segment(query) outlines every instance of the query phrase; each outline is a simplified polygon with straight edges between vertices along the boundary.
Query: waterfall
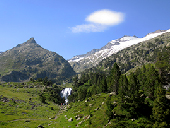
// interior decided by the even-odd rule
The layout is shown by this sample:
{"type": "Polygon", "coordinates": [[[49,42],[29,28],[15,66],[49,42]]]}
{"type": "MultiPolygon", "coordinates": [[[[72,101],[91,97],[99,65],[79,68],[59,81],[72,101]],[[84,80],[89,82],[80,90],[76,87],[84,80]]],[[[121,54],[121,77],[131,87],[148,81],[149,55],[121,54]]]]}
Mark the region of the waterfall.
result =
{"type": "Polygon", "coordinates": [[[65,97],[65,101],[67,104],[68,100],[68,96],[71,94],[72,88],[66,88],[62,90],[60,95],[62,96],[60,97],[65,97]]]}

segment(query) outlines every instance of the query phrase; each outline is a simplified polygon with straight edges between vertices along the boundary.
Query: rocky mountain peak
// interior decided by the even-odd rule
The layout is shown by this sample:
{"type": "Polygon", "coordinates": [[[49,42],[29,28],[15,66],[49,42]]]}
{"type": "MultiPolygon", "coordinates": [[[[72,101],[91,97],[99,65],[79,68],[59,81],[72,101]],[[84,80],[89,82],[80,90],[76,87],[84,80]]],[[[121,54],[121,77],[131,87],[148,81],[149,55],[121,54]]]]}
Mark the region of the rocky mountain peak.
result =
{"type": "Polygon", "coordinates": [[[27,44],[36,43],[36,42],[33,37],[28,40],[26,41],[28,42],[24,42],[27,44]]]}
{"type": "Polygon", "coordinates": [[[131,40],[138,38],[135,36],[131,37],[133,36],[124,35],[123,37],[118,39],[117,41],[122,42],[128,41],[131,40]]]}
{"type": "Polygon", "coordinates": [[[156,31],[148,33],[146,36],[156,33],[166,32],[166,30],[156,30],[156,31]]]}
{"type": "Polygon", "coordinates": [[[35,38],[31,38],[25,42],[21,44],[19,44],[15,47],[4,52],[3,52],[2,56],[0,53],[0,72],[1,76],[0,77],[0,81],[11,82],[9,81],[16,82],[20,82],[29,80],[29,78],[34,77],[35,79],[39,78],[43,78],[47,77],[54,81],[58,81],[58,82],[66,79],[67,78],[71,78],[75,73],[68,62],[61,56],[56,53],[43,48],[38,44],[36,42],[34,39],[35,38]],[[8,72],[6,72],[6,69],[8,69],[8,72]]]}
{"type": "Polygon", "coordinates": [[[26,48],[31,47],[29,48],[42,47],[40,45],[36,43],[35,39],[33,37],[31,38],[25,42],[21,44],[18,44],[16,48],[20,48],[18,49],[23,48],[25,47],[26,48]]]}

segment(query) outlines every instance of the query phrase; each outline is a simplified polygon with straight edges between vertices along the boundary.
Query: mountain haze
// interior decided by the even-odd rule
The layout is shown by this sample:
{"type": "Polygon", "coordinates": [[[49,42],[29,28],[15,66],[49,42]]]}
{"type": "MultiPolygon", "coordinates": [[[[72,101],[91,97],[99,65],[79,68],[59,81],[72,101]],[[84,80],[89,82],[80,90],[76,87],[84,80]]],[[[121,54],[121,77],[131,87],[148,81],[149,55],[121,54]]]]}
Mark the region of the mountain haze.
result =
{"type": "Polygon", "coordinates": [[[19,44],[15,47],[0,54],[0,67],[1,81],[10,82],[8,81],[19,82],[27,80],[32,77],[36,79],[37,78],[43,78],[47,76],[49,78],[53,80],[58,81],[63,80],[67,78],[71,78],[75,73],[69,63],[61,56],[54,52],[52,52],[43,48],[38,44],[36,42],[33,37],[29,39],[29,40],[21,44],[19,44]]]}
{"type": "Polygon", "coordinates": [[[114,40],[112,40],[105,45],[105,46],[100,49],[95,49],[91,51],[86,54],[76,56],[69,60],[68,60],[70,64],[77,73],[79,73],[85,69],[88,68],[90,68],[97,65],[99,62],[106,58],[112,56],[110,55],[114,54],[123,49],[131,46],[135,44],[137,44],[141,42],[149,40],[153,38],[157,37],[157,36],[170,31],[170,30],[157,30],[157,31],[147,34],[146,36],[142,38],[138,38],[135,36],[128,36],[126,35],[121,38],[114,40]]]}

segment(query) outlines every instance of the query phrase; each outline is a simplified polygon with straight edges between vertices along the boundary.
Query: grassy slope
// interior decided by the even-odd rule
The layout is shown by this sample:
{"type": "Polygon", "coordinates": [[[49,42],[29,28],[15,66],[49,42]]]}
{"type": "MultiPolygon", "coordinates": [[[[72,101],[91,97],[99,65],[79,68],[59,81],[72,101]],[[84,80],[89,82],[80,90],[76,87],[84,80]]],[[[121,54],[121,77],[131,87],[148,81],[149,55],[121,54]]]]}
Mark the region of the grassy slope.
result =
{"type": "Polygon", "coordinates": [[[74,103],[69,104],[71,105],[66,106],[62,106],[62,107],[51,102],[47,104],[43,104],[39,101],[38,92],[43,88],[16,88],[12,87],[18,84],[14,83],[9,83],[9,84],[5,83],[0,85],[0,93],[1,97],[0,104],[0,127],[3,128],[15,128],[13,127],[21,128],[25,127],[30,128],[34,128],[40,125],[51,128],[55,127],[60,128],[71,126],[71,127],[75,127],[78,124],[78,126],[81,127],[89,127],[89,123],[91,128],[92,127],[101,127],[105,126],[108,122],[108,119],[105,113],[106,107],[106,97],[110,95],[108,94],[103,94],[95,95],[88,99],[86,103],[84,99],[84,101],[81,101],[74,103]],[[7,97],[9,101],[7,102],[3,102],[2,97],[7,97]],[[75,119],[76,114],[77,115],[81,118],[79,120],[75,119]],[[73,118],[73,121],[71,122],[68,121],[69,118],[73,118]],[[87,119],[89,115],[91,115],[92,116],[88,119],[87,119]],[[13,85],[11,88],[10,86],[11,84],[13,85]],[[77,123],[83,122],[80,124],[77,123]],[[13,98],[14,100],[10,99],[13,98]],[[88,105],[91,104],[91,106],[88,105]],[[67,115],[67,117],[64,116],[67,115]],[[68,109],[63,109],[66,108],[68,109]]]}
{"type": "Polygon", "coordinates": [[[39,100],[38,93],[40,89],[41,88],[9,88],[6,84],[4,88],[1,84],[0,89],[0,94],[4,96],[1,96],[1,98],[6,96],[9,100],[9,102],[3,102],[1,99],[0,104],[0,127],[3,128],[9,127],[10,128],[14,127],[21,128],[25,127],[32,128],[39,126],[37,125],[47,126],[51,124],[51,125],[56,123],[57,122],[53,119],[48,119],[51,118],[55,118],[56,112],[57,114],[59,110],[59,106],[55,104],[51,103],[46,104],[42,104],[39,100]],[[15,99],[12,102],[11,98],[15,99]]]}
{"type": "MultiPolygon", "coordinates": [[[[106,97],[110,96],[108,95],[110,94],[106,94],[102,93],[102,94],[95,95],[83,101],[80,101],[75,103],[71,103],[68,107],[69,109],[58,116],[57,120],[58,124],[57,127],[67,127],[71,126],[72,127],[76,127],[77,125],[80,127],[89,127],[94,128],[98,127],[99,128],[105,126],[107,123],[108,125],[108,118],[106,114],[105,115],[106,109],[106,97]],[[68,122],[68,118],[69,119],[72,118],[73,118],[73,120],[72,122],[68,122]],[[80,118],[79,120],[75,119],[75,116],[79,116],[80,118]],[[88,116],[90,115],[90,117],[88,120],[88,116]]],[[[113,96],[111,97],[115,99],[115,97],[113,96]]],[[[113,99],[112,101],[114,101],[113,99]]]]}

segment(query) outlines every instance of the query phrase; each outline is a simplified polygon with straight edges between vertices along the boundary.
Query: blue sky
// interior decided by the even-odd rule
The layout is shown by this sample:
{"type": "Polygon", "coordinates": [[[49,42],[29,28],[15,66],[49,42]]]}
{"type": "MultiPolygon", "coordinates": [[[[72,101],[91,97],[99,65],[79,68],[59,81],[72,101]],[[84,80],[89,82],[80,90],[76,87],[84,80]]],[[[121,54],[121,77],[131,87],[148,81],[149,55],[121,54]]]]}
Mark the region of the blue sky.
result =
{"type": "Polygon", "coordinates": [[[147,33],[155,31],[159,29],[162,30],[166,30],[170,29],[170,0],[102,0],[37,0],[0,0],[0,45],[1,43],[0,51],[5,51],[10,49],[28,40],[29,38],[34,37],[37,43],[41,45],[44,48],[57,53],[62,56],[66,59],[69,59],[76,55],[83,54],[88,52],[93,49],[98,49],[107,44],[109,41],[120,38],[125,35],[131,36],[135,35],[138,37],[144,37],[147,33]]]}

